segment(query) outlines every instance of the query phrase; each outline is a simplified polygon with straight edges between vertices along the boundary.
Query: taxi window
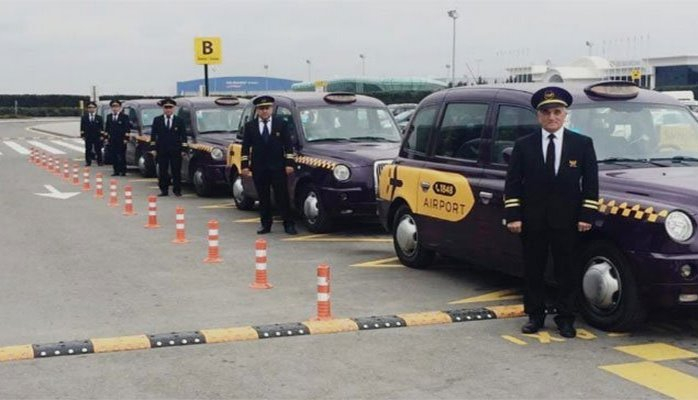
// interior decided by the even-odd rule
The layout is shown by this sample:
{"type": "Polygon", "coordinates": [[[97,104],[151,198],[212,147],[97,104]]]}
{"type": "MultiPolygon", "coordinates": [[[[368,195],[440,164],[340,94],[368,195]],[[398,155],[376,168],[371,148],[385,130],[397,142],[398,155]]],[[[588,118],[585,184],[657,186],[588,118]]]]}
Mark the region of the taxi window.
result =
{"type": "Polygon", "coordinates": [[[141,111],[142,118],[142,122],[144,127],[148,127],[152,126],[153,119],[158,116],[163,114],[162,109],[160,108],[146,108],[141,111]]]}
{"type": "Polygon", "coordinates": [[[535,113],[529,109],[518,107],[502,105],[499,109],[491,159],[493,163],[505,164],[504,151],[508,148],[513,148],[515,141],[519,138],[533,132],[538,129],[538,125],[535,113]]]}
{"type": "Polygon", "coordinates": [[[251,102],[244,109],[241,116],[239,129],[242,130],[242,127],[253,118],[254,107],[251,102]]]}
{"type": "Polygon", "coordinates": [[[336,141],[377,142],[381,141],[392,142],[399,142],[400,138],[398,130],[388,110],[383,108],[348,105],[314,107],[299,110],[304,135],[307,141],[336,141]]]}
{"type": "Polygon", "coordinates": [[[437,137],[437,144],[435,152],[436,156],[468,160],[478,160],[482,141],[481,136],[485,123],[488,108],[488,104],[464,103],[452,103],[447,106],[437,137]]]}
{"type": "Polygon", "coordinates": [[[410,126],[407,140],[404,141],[403,148],[408,151],[415,153],[426,153],[429,136],[438,110],[437,106],[422,107],[414,117],[410,126]]]}
{"type": "Polygon", "coordinates": [[[214,108],[212,109],[201,109],[196,111],[196,123],[199,133],[203,134],[219,132],[231,132],[237,129],[242,111],[238,108],[214,108]]]}
{"type": "Polygon", "coordinates": [[[293,113],[291,109],[282,106],[278,106],[275,111],[275,116],[280,118],[284,120],[287,124],[287,125],[291,139],[294,144],[297,143],[297,139],[296,126],[293,117],[293,113]]]}
{"type": "Polygon", "coordinates": [[[185,131],[189,134],[191,135],[192,134],[191,123],[191,113],[190,109],[186,107],[183,107],[179,109],[177,116],[182,119],[185,127],[185,131]]]}

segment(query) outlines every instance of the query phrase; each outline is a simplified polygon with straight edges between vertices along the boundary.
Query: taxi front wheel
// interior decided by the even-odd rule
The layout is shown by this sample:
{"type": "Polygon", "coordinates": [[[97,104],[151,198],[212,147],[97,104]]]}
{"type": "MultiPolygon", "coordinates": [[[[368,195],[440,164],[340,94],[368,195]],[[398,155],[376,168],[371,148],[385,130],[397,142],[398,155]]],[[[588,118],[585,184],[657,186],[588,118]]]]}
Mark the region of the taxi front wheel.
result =
{"type": "Polygon", "coordinates": [[[317,189],[314,185],[308,185],[300,192],[304,194],[298,198],[302,200],[299,205],[299,209],[302,214],[303,221],[308,230],[314,233],[325,233],[331,231],[332,227],[332,221],[326,210],[322,200],[317,189]]]}
{"type": "Polygon", "coordinates": [[[592,242],[583,250],[581,259],[583,263],[580,300],[581,304],[580,310],[586,321],[591,325],[600,329],[614,331],[623,331],[630,330],[645,319],[646,311],[639,293],[632,265],[624,255],[614,246],[610,243],[604,242],[592,242]]]}
{"type": "Polygon", "coordinates": [[[432,263],[435,256],[435,252],[424,247],[419,240],[419,233],[417,224],[414,216],[410,209],[407,205],[401,205],[397,211],[393,220],[393,240],[395,251],[401,263],[408,267],[420,269],[424,269],[432,263]]]}

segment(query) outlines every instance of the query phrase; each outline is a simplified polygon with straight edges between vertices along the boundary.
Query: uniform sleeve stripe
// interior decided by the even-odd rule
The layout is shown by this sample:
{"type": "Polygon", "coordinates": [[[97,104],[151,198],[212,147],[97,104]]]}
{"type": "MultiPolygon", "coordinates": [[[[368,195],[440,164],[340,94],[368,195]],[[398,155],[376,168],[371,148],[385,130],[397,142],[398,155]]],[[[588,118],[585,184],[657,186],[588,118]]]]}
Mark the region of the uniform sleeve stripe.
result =
{"type": "Polygon", "coordinates": [[[593,209],[598,210],[599,207],[595,205],[585,204],[584,203],[583,207],[593,209]]]}
{"type": "Polygon", "coordinates": [[[511,199],[509,199],[505,200],[505,203],[512,203],[517,202],[517,204],[520,200],[521,199],[513,198],[511,199]]]}
{"type": "Polygon", "coordinates": [[[505,208],[518,207],[520,207],[520,204],[516,203],[512,203],[510,204],[505,204],[505,208]]]}
{"type": "Polygon", "coordinates": [[[597,201],[593,200],[586,200],[585,198],[584,203],[591,204],[597,204],[595,205],[601,204],[597,201]]]}

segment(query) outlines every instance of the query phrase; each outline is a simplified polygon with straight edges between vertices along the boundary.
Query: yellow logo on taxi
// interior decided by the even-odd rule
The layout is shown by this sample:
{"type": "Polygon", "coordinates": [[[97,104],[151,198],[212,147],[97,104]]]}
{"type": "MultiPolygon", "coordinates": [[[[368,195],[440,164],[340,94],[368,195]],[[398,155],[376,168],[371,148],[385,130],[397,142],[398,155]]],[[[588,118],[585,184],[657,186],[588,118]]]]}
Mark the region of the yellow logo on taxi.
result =
{"type": "Polygon", "coordinates": [[[391,164],[382,168],[378,181],[380,199],[392,201],[398,198],[404,199],[412,211],[417,214],[454,222],[462,220],[469,214],[474,205],[474,195],[467,179],[460,174],[391,164]]]}

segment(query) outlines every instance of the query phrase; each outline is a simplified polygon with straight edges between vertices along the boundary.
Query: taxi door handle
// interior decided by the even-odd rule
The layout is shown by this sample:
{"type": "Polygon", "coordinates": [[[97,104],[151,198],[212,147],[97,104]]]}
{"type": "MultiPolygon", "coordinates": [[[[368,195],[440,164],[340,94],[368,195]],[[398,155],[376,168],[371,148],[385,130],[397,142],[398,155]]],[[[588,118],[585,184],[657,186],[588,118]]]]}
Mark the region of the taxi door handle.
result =
{"type": "Polygon", "coordinates": [[[422,181],[420,184],[421,188],[425,190],[429,189],[431,185],[429,184],[431,183],[427,182],[422,181]]]}

